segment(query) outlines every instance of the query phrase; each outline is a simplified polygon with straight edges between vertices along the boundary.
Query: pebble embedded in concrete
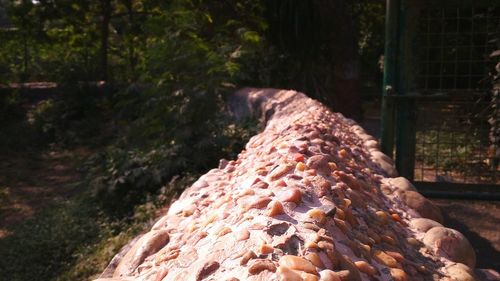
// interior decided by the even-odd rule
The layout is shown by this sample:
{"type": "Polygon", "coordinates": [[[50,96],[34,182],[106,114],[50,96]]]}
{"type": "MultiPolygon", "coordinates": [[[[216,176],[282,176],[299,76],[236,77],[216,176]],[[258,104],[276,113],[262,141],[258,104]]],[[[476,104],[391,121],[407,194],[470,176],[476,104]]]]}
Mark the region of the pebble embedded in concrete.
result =
{"type": "Polygon", "coordinates": [[[446,280],[474,281],[473,249],[460,234],[441,226],[442,216],[438,209],[416,191],[409,181],[403,178],[390,178],[396,174],[392,160],[378,150],[378,143],[353,121],[331,112],[327,108],[297,92],[266,89],[247,89],[242,96],[248,105],[257,106],[267,121],[264,131],[252,138],[237,159],[221,161],[219,168],[210,171],[187,189],[145,237],[132,244],[118,258],[118,267],[111,268],[103,278],[150,281],[163,280],[255,280],[367,281],[446,280]],[[162,239],[153,237],[160,232],[165,234],[162,239]],[[460,267],[457,262],[467,264],[460,267]]]}

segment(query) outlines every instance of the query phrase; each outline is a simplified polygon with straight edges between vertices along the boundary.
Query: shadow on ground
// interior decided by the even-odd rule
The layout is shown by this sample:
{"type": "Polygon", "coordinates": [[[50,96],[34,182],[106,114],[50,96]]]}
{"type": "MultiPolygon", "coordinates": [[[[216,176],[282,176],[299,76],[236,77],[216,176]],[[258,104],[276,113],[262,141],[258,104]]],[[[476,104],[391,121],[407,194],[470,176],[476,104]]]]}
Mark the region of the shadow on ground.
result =
{"type": "Polygon", "coordinates": [[[477,262],[476,268],[488,268],[500,271],[500,201],[494,201],[455,200],[437,199],[432,201],[437,204],[441,209],[444,215],[445,221],[445,226],[458,230],[464,234],[473,246],[476,252],[477,262]]]}

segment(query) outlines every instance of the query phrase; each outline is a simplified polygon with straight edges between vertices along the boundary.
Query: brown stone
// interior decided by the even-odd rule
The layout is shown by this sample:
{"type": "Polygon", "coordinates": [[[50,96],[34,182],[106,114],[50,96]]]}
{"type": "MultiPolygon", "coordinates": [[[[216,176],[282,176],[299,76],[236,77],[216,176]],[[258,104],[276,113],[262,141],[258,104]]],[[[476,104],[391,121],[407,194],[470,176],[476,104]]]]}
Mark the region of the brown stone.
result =
{"type": "Polygon", "coordinates": [[[417,211],[422,217],[426,218],[431,219],[440,223],[443,223],[443,218],[441,212],[438,207],[434,205],[434,204],[419,193],[415,191],[408,191],[401,192],[400,196],[405,203],[411,208],[417,211]]]}
{"type": "Polygon", "coordinates": [[[266,271],[274,272],[276,271],[276,267],[274,263],[272,261],[265,259],[257,259],[249,266],[248,271],[250,275],[254,275],[258,274],[263,271],[268,270],[266,271]]]}

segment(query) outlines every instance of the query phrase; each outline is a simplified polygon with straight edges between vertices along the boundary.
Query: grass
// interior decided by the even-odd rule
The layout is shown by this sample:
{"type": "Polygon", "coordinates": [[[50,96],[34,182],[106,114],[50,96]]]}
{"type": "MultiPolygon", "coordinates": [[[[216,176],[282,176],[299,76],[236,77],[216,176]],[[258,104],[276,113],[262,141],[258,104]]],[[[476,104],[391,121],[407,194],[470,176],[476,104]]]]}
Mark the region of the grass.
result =
{"type": "Polygon", "coordinates": [[[159,196],[142,205],[136,206],[133,215],[125,218],[116,219],[102,211],[97,205],[94,198],[88,194],[81,194],[74,198],[48,206],[31,218],[9,229],[13,234],[0,240],[0,280],[10,281],[25,280],[90,280],[98,276],[104,269],[111,259],[127,242],[140,233],[148,229],[158,214],[159,210],[186,184],[182,180],[166,186],[159,196]]]}
{"type": "Polygon", "coordinates": [[[479,151],[481,148],[481,144],[479,140],[479,136],[475,134],[468,134],[464,132],[438,131],[434,130],[423,131],[417,132],[416,160],[423,162],[424,165],[434,167],[439,170],[452,170],[460,172],[465,172],[469,168],[467,164],[478,158],[479,151]]]}
{"type": "Polygon", "coordinates": [[[431,130],[421,131],[417,132],[417,138],[415,160],[416,160],[415,175],[415,180],[432,181],[447,181],[467,183],[498,183],[497,168],[494,156],[491,152],[491,144],[487,143],[488,137],[486,133],[478,128],[469,131],[431,130]]]}

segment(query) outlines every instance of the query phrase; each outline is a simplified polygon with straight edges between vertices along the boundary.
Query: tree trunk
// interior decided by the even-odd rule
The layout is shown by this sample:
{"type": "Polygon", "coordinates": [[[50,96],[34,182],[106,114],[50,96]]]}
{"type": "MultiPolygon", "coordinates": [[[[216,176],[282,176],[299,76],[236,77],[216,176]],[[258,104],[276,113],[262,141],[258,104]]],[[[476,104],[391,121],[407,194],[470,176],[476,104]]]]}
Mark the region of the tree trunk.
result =
{"type": "Polygon", "coordinates": [[[134,42],[134,37],[137,33],[137,28],[134,19],[133,0],[124,0],[123,3],[127,9],[128,21],[128,30],[125,38],[126,38],[127,45],[129,69],[130,73],[129,79],[132,81],[136,81],[135,73],[135,69],[137,62],[137,58],[135,53],[134,42]]]}
{"type": "Polygon", "coordinates": [[[320,13],[321,20],[326,30],[328,30],[328,44],[332,57],[334,67],[333,76],[333,93],[328,94],[326,98],[332,106],[334,110],[341,113],[350,118],[358,120],[362,118],[361,99],[358,90],[358,81],[359,77],[357,43],[352,15],[348,3],[344,0],[316,0],[316,7],[320,13]]]}
{"type": "Polygon", "coordinates": [[[108,81],[108,54],[109,32],[109,26],[111,15],[111,0],[101,0],[101,18],[102,16],[101,25],[101,45],[100,56],[101,64],[101,75],[100,79],[104,81],[108,81]]]}

